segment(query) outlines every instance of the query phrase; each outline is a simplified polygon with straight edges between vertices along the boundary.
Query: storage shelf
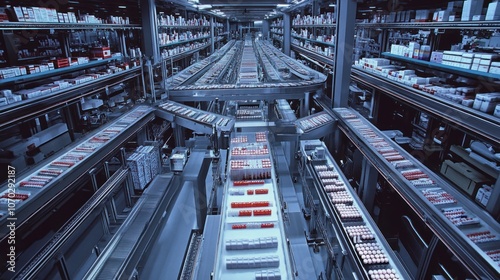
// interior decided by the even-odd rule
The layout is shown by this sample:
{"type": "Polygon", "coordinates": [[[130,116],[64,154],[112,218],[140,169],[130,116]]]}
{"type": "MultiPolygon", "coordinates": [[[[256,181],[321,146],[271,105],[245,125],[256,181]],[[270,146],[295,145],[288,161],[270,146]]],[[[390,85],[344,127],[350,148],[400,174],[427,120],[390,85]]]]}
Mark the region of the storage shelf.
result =
{"type": "Polygon", "coordinates": [[[500,74],[496,74],[478,71],[461,68],[422,60],[415,59],[393,54],[388,52],[383,52],[382,56],[392,59],[413,64],[427,67],[432,69],[441,70],[449,73],[456,74],[473,78],[479,79],[483,79],[493,81],[500,80],[500,74]]]}
{"type": "Polygon", "coordinates": [[[198,29],[209,28],[212,26],[208,25],[195,26],[185,25],[160,25],[157,27],[162,28],[169,28],[186,29],[198,29]]]}
{"type": "Polygon", "coordinates": [[[309,28],[313,27],[324,28],[336,28],[336,24],[314,24],[310,25],[292,25],[292,28],[309,28]]]}
{"type": "Polygon", "coordinates": [[[36,116],[41,113],[46,112],[59,106],[73,102],[77,102],[82,97],[105,88],[129,79],[137,77],[141,75],[141,67],[134,67],[134,68],[105,76],[101,78],[49,94],[11,104],[1,108],[0,113],[0,119],[3,119],[0,123],[0,128],[6,127],[20,121],[36,116]]]}
{"type": "MultiPolygon", "coordinates": [[[[17,61],[27,61],[39,59],[45,59],[51,57],[50,55],[44,55],[40,56],[35,56],[22,58],[18,58],[17,61]]],[[[38,48],[40,48],[39,46],[38,48]]]]}
{"type": "Polygon", "coordinates": [[[88,23],[46,23],[24,22],[0,22],[0,29],[5,30],[28,30],[51,29],[66,30],[75,29],[79,30],[98,29],[100,30],[107,29],[126,30],[131,29],[140,29],[143,27],[139,24],[110,24],[88,23]]]}
{"type": "Polygon", "coordinates": [[[488,230],[498,238],[500,234],[500,225],[487,213],[457,190],[431,171],[406,151],[390,139],[353,109],[337,108],[333,110],[339,118],[339,126],[344,133],[380,173],[385,178],[437,236],[461,261],[472,269],[478,278],[485,279],[496,279],[500,271],[500,267],[484,251],[500,247],[500,239],[484,243],[475,243],[466,236],[475,232],[488,230]],[[466,226],[453,224],[443,213],[444,208],[462,207],[468,215],[479,220],[479,224],[466,226]],[[403,176],[403,171],[418,169],[429,178],[429,183],[422,185],[413,182],[403,176]],[[394,151],[413,165],[405,167],[398,167],[381,154],[384,149],[394,151]],[[442,201],[435,201],[425,196],[424,192],[434,192],[447,194],[442,201]]]}
{"type": "Polygon", "coordinates": [[[9,85],[23,83],[36,80],[69,73],[84,69],[93,67],[103,65],[115,60],[120,60],[124,57],[120,56],[121,57],[114,57],[100,60],[90,61],[87,63],[74,66],[65,67],[47,71],[31,74],[4,79],[0,79],[0,87],[8,86],[9,85]]]}
{"type": "Polygon", "coordinates": [[[335,47],[335,45],[333,43],[320,41],[312,39],[305,38],[297,35],[292,35],[293,38],[296,38],[312,42],[325,45],[335,47]]]}
{"type": "Polygon", "coordinates": [[[298,52],[308,56],[315,60],[329,65],[333,65],[334,63],[334,59],[323,55],[314,51],[306,49],[297,45],[293,44],[291,45],[292,49],[293,49],[298,52]]]}
{"type": "Polygon", "coordinates": [[[198,48],[181,53],[171,56],[164,58],[163,59],[163,60],[170,61],[170,60],[175,61],[182,59],[190,55],[206,48],[210,46],[210,44],[205,44],[207,45],[198,48]]]}
{"type": "Polygon", "coordinates": [[[485,138],[494,143],[498,142],[498,135],[500,135],[500,118],[482,112],[435,96],[402,84],[396,83],[388,80],[383,77],[369,73],[363,70],[352,68],[351,73],[351,79],[355,81],[379,90],[382,92],[412,105],[419,109],[446,120],[451,123],[455,124],[464,129],[485,138]]]}
{"type": "Polygon", "coordinates": [[[176,42],[162,45],[159,46],[160,48],[165,47],[174,46],[176,45],[188,43],[194,41],[205,39],[209,39],[212,37],[210,36],[204,36],[206,37],[202,37],[194,39],[187,40],[181,41],[176,42]]]}
{"type": "Polygon", "coordinates": [[[271,31],[272,34],[283,35],[283,33],[277,32],[275,32],[271,31]]]}
{"type": "Polygon", "coordinates": [[[500,26],[500,21],[454,21],[452,22],[408,22],[386,23],[357,23],[356,26],[358,27],[381,28],[397,28],[416,29],[420,28],[425,29],[433,29],[437,28],[450,29],[484,29],[493,28],[498,29],[500,26]]]}

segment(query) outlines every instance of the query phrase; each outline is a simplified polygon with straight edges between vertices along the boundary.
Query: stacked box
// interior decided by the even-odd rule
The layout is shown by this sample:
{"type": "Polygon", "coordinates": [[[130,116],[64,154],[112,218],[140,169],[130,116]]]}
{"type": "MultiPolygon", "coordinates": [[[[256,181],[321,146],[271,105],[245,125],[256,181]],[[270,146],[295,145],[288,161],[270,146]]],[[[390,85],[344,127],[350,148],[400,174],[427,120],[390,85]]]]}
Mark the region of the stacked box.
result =
{"type": "Polygon", "coordinates": [[[271,178],[271,162],[269,158],[265,159],[258,159],[236,160],[230,160],[230,174],[232,180],[253,180],[266,179],[271,178]]]}
{"type": "Polygon", "coordinates": [[[481,94],[477,94],[473,104],[473,108],[487,113],[493,113],[494,109],[499,102],[500,104],[500,93],[485,93],[481,94]]]}
{"type": "Polygon", "coordinates": [[[146,158],[146,174],[147,182],[149,182],[158,174],[159,170],[158,171],[159,161],[159,151],[157,148],[156,150],[154,146],[142,146],[137,149],[137,152],[145,154],[146,158]]]}
{"type": "Polygon", "coordinates": [[[483,0],[465,0],[463,6],[461,20],[464,21],[468,21],[473,20],[473,17],[477,15],[481,15],[482,14],[483,0]]]}
{"type": "Polygon", "coordinates": [[[135,189],[139,190],[143,190],[147,184],[146,180],[145,169],[145,155],[141,153],[133,153],[127,160],[128,165],[131,170],[131,174],[133,182],[134,188],[135,189]]]}

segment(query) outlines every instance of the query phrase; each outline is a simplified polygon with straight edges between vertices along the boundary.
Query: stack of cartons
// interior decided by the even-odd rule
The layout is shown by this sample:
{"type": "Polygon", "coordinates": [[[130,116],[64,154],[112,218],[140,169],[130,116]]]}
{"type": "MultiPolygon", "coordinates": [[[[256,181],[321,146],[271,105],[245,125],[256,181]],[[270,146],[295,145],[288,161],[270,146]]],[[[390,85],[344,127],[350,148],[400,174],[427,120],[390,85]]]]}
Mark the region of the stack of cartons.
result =
{"type": "Polygon", "coordinates": [[[133,153],[127,160],[128,166],[130,167],[134,188],[135,189],[139,190],[143,190],[145,187],[147,183],[146,179],[145,164],[146,158],[144,154],[140,153],[133,153]]]}

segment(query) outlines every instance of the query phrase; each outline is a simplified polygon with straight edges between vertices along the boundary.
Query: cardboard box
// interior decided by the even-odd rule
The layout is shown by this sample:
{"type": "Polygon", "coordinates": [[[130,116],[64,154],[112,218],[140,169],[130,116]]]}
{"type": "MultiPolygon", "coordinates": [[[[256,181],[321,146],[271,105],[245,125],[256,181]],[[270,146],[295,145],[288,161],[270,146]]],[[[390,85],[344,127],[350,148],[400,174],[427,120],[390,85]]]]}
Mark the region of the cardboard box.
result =
{"type": "Polygon", "coordinates": [[[454,183],[460,188],[470,195],[475,197],[477,191],[483,184],[488,182],[489,179],[468,165],[462,162],[455,163],[449,160],[445,160],[442,165],[440,172],[447,178],[454,183]]]}
{"type": "Polygon", "coordinates": [[[493,113],[495,109],[495,108],[500,102],[500,93],[490,93],[492,94],[487,94],[483,96],[481,105],[479,110],[486,113],[493,113]]]}
{"type": "Polygon", "coordinates": [[[493,115],[500,118],[500,104],[499,104],[497,105],[496,105],[493,115]]]}
{"type": "Polygon", "coordinates": [[[110,58],[111,56],[111,52],[109,47],[95,47],[91,49],[91,57],[96,58],[110,58]]]}
{"type": "Polygon", "coordinates": [[[477,71],[484,72],[488,72],[489,70],[489,66],[487,65],[482,65],[480,64],[477,70],[477,71]]]}
{"type": "Polygon", "coordinates": [[[431,55],[430,61],[433,62],[438,63],[442,63],[443,59],[443,52],[437,51],[433,51],[431,55]]]}
{"type": "Polygon", "coordinates": [[[475,200],[479,203],[484,206],[486,206],[488,202],[493,189],[492,187],[485,185],[482,186],[477,192],[476,197],[475,195],[475,200]]]}

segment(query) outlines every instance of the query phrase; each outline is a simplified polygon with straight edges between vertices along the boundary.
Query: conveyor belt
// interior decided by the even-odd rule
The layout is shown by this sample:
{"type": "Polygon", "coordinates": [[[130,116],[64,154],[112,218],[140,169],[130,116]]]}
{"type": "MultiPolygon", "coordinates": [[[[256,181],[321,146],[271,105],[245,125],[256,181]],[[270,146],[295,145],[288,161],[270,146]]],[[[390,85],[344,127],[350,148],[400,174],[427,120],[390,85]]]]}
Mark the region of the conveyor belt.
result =
{"type": "Polygon", "coordinates": [[[269,152],[269,145],[266,132],[239,134],[231,140],[231,152],[229,164],[230,176],[226,183],[221,212],[222,218],[217,257],[215,266],[214,279],[292,279],[290,259],[285,235],[282,215],[276,182],[276,177],[269,152]]]}
{"type": "MultiPolygon", "coordinates": [[[[59,153],[49,161],[31,170],[24,175],[19,174],[15,186],[16,193],[30,194],[28,198],[22,201],[18,201],[15,208],[15,214],[17,219],[16,228],[18,229],[31,219],[44,212],[56,203],[58,199],[73,189],[80,178],[86,175],[89,170],[99,162],[117,151],[119,147],[146,124],[154,118],[151,107],[139,106],[130,112],[91,135],[84,140],[59,153]]],[[[0,231],[2,240],[7,238],[7,217],[3,216],[0,220],[2,227],[0,231]]],[[[1,204],[0,210],[5,213],[8,209],[6,204],[1,204]]],[[[8,186],[4,185],[1,189],[3,194],[9,192],[8,186]]]]}
{"type": "Polygon", "coordinates": [[[342,252],[348,260],[350,268],[345,272],[346,267],[338,263],[339,269],[343,269],[342,273],[346,275],[351,273],[359,278],[368,279],[377,279],[372,275],[381,272],[385,275],[383,279],[410,279],[408,275],[372,219],[365,207],[352,188],[329,152],[324,143],[317,140],[300,142],[303,161],[307,174],[301,174],[313,177],[313,186],[305,184],[306,198],[311,199],[319,196],[321,211],[325,211],[332,223],[325,222],[322,213],[314,213],[311,219],[315,220],[319,231],[325,241],[330,254],[338,254],[336,246],[329,234],[334,233],[340,245],[342,252]]]}
{"type": "Polygon", "coordinates": [[[477,205],[465,197],[457,190],[451,186],[391,140],[355,111],[351,109],[341,108],[336,108],[335,112],[339,117],[339,126],[347,136],[358,148],[379,172],[394,188],[408,204],[426,223],[429,227],[443,242],[479,279],[497,279],[500,271],[499,261],[492,258],[491,253],[500,247],[500,230],[499,223],[477,205]],[[460,212],[460,219],[454,219],[449,215],[455,212],[460,212]]]}
{"type": "Polygon", "coordinates": [[[155,178],[136,204],[132,212],[89,271],[87,273],[84,279],[127,279],[130,275],[130,269],[136,266],[131,260],[139,260],[159,222],[164,212],[172,208],[181,189],[181,185],[178,178],[174,178],[170,175],[162,175],[155,178]]]}

